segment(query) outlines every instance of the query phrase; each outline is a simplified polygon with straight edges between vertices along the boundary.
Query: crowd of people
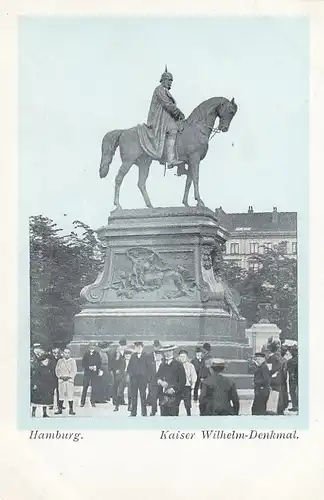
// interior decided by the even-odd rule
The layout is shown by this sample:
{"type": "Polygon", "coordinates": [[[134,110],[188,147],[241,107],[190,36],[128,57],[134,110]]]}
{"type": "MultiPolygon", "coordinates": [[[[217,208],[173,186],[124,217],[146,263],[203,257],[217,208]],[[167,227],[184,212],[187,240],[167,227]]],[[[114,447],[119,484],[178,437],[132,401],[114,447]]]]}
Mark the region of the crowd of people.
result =
{"type": "Polygon", "coordinates": [[[281,345],[280,341],[269,338],[267,343],[260,352],[255,353],[252,362],[252,366],[254,369],[254,399],[252,407],[252,415],[263,415],[272,414],[283,415],[289,404],[289,394],[291,400],[292,406],[288,411],[298,412],[298,347],[295,345],[289,346],[281,345]]]}
{"type": "MultiPolygon", "coordinates": [[[[121,406],[126,405],[131,418],[137,416],[139,398],[142,416],[154,416],[178,416],[181,401],[183,401],[187,416],[191,416],[192,402],[198,404],[200,416],[223,415],[239,415],[240,401],[234,381],[224,374],[227,362],[213,356],[211,345],[207,342],[200,346],[196,346],[193,359],[189,359],[189,352],[185,349],[176,350],[176,345],[162,345],[157,339],[153,344],[153,352],[146,352],[143,342],[137,341],[132,348],[127,343],[126,339],[121,339],[117,346],[111,342],[89,343],[81,361],[83,372],[82,392],[79,407],[84,407],[89,396],[91,406],[112,403],[114,412],[118,412],[121,406]]],[[[283,414],[288,406],[290,394],[292,405],[291,411],[298,411],[298,349],[294,346],[287,348],[270,338],[266,346],[251,359],[250,366],[254,373],[254,398],[252,406],[252,415],[283,414]]],[[[31,397],[32,417],[37,416],[37,408],[41,407],[43,417],[49,417],[48,411],[56,408],[55,415],[62,415],[68,406],[68,415],[75,415],[75,379],[77,372],[77,364],[68,346],[62,350],[56,347],[48,351],[39,344],[34,344],[31,353],[31,397]]]]}

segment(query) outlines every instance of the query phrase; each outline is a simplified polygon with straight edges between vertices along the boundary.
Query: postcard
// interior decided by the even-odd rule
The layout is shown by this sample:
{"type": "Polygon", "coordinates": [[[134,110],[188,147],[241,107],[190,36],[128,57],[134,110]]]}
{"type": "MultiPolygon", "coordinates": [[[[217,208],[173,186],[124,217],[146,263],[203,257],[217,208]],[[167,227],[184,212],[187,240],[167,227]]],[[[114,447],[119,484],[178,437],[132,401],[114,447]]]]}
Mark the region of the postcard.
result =
{"type": "MultiPolygon", "coordinates": [[[[88,456],[68,464],[68,455],[61,460],[69,471],[69,481],[51,489],[50,496],[64,490],[87,497],[91,490],[91,481],[82,492],[70,486],[77,467],[86,467],[92,455],[103,457],[103,442],[115,457],[90,468],[98,478],[105,474],[105,464],[117,472],[112,481],[114,488],[124,475],[120,466],[125,455],[139,461],[150,449],[171,467],[178,467],[177,457],[210,451],[213,442],[225,457],[262,454],[263,446],[284,450],[279,462],[284,464],[286,453],[296,454],[312,420],[310,373],[310,276],[311,200],[309,192],[313,142],[311,96],[313,91],[311,34],[317,33],[312,9],[307,2],[296,2],[296,8],[236,10],[213,12],[208,5],[198,12],[150,9],[132,14],[112,7],[96,14],[87,8],[68,12],[20,12],[14,15],[16,36],[17,118],[17,271],[16,348],[16,406],[12,414],[12,436],[25,444],[25,457],[38,462],[48,449],[55,450],[52,459],[80,445],[88,456]],[[170,442],[180,448],[170,459],[170,442]],[[139,453],[132,451],[141,441],[144,447],[139,453]]],[[[135,464],[130,474],[146,474],[154,465],[135,464]]],[[[179,457],[182,476],[190,472],[179,457]]],[[[30,491],[40,491],[31,480],[30,491]]],[[[298,498],[291,489],[285,497],[298,498]]],[[[8,478],[8,493],[14,491],[8,478]]]]}
{"type": "Polygon", "coordinates": [[[26,428],[71,428],[77,424],[90,428],[129,428],[200,427],[218,416],[218,428],[236,425],[244,427],[249,420],[257,427],[302,428],[308,422],[307,385],[302,375],[307,369],[307,292],[298,297],[297,275],[299,270],[299,287],[307,291],[307,279],[302,282],[308,259],[308,119],[309,68],[308,21],[303,18],[58,18],[24,18],[19,19],[19,170],[21,235],[29,228],[29,249],[21,266],[22,280],[19,318],[22,333],[29,328],[31,336],[21,333],[21,365],[31,375],[20,380],[19,424],[26,428]],[[210,48],[216,32],[228,41],[211,56],[210,48]]]}

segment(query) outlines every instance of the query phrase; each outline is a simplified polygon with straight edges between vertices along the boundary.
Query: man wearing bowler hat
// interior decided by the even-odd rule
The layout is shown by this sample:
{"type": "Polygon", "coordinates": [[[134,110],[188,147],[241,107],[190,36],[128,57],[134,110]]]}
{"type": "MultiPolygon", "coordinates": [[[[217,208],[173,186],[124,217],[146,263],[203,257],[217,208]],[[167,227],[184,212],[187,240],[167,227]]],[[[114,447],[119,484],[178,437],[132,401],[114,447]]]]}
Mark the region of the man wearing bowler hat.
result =
{"type": "Polygon", "coordinates": [[[238,415],[239,411],[239,399],[234,382],[222,374],[225,367],[225,362],[223,359],[211,358],[209,367],[210,375],[202,381],[200,400],[200,415],[205,416],[238,415]]]}
{"type": "Polygon", "coordinates": [[[134,343],[135,351],[130,358],[126,373],[129,375],[130,382],[131,404],[131,412],[130,416],[137,416],[138,391],[140,394],[142,416],[147,416],[146,399],[146,392],[149,380],[150,380],[150,363],[148,355],[143,352],[143,342],[138,341],[134,343]]]}
{"type": "Polygon", "coordinates": [[[161,412],[161,416],[179,416],[179,406],[186,382],[186,374],[182,363],[174,359],[174,354],[175,346],[173,345],[163,346],[161,349],[164,354],[165,361],[160,366],[156,376],[159,389],[158,395],[160,403],[161,412]]]}
{"type": "Polygon", "coordinates": [[[254,374],[254,399],[252,407],[252,415],[266,415],[266,407],[270,392],[270,383],[271,379],[270,375],[270,371],[267,365],[265,357],[265,353],[261,352],[257,352],[254,356],[255,362],[257,366],[256,370],[254,374]]]}

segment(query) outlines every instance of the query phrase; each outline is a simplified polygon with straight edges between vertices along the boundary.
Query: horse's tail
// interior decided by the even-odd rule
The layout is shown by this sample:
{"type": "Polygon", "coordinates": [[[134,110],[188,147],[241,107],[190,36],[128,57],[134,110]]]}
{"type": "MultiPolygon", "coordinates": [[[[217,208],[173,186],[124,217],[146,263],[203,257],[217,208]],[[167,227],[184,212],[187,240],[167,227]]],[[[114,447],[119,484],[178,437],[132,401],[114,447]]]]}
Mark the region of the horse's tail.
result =
{"type": "Polygon", "coordinates": [[[107,133],[104,137],[102,141],[102,154],[100,168],[99,170],[100,178],[106,177],[109,171],[109,168],[116,150],[119,145],[119,141],[120,137],[124,130],[118,129],[120,130],[114,130],[107,133]]]}

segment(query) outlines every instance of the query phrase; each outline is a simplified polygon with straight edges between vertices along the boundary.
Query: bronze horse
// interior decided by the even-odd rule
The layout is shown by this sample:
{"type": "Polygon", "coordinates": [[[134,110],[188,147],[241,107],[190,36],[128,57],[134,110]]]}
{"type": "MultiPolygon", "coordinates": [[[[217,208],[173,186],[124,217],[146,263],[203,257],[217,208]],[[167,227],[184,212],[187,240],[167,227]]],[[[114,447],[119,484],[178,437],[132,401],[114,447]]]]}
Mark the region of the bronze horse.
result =
{"type": "MultiPolygon", "coordinates": [[[[214,97],[203,102],[195,108],[188,118],[181,123],[182,129],[177,136],[176,146],[178,157],[184,163],[178,167],[178,175],[186,174],[187,176],[184,194],[182,202],[188,207],[188,196],[192,181],[194,186],[194,197],[199,207],[204,205],[199,192],[199,166],[201,161],[207,154],[211,132],[227,132],[238,107],[233,97],[231,101],[223,97],[214,97]],[[218,127],[214,128],[216,117],[220,118],[218,127]]],[[[100,169],[100,177],[103,178],[107,176],[111,162],[118,146],[119,146],[122,163],[115,180],[115,189],[114,204],[117,209],[121,209],[119,201],[120,189],[123,179],[134,163],[139,167],[138,187],[142,193],[146,206],[152,208],[151,202],[146,189],[146,184],[152,160],[143,150],[140,143],[136,127],[124,130],[114,130],[107,133],[104,137],[102,143],[102,155],[100,169]]]]}

